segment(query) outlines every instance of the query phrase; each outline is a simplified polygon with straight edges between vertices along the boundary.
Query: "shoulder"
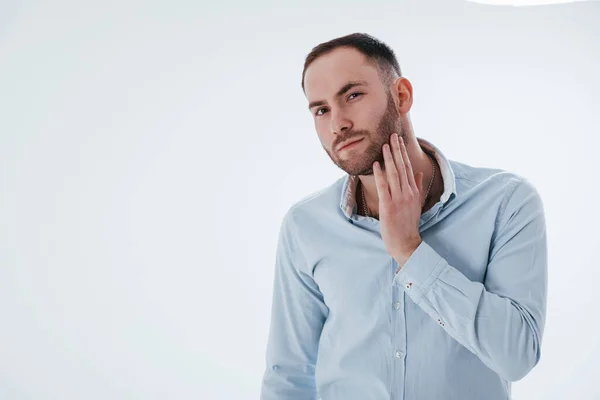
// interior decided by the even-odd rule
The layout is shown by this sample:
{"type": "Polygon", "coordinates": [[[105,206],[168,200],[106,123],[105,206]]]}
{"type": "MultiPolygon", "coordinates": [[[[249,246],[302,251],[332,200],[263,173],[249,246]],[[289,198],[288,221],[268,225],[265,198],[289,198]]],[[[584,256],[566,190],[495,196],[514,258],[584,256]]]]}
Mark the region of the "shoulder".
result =
{"type": "Polygon", "coordinates": [[[452,167],[456,169],[456,186],[466,192],[471,191],[478,194],[483,199],[493,200],[498,206],[496,210],[496,228],[502,230],[510,226],[521,228],[533,222],[543,230],[545,226],[545,217],[544,206],[541,194],[533,182],[523,175],[512,171],[496,168],[476,167],[452,160],[452,167]]]}
{"type": "Polygon", "coordinates": [[[529,179],[521,174],[505,169],[475,166],[453,160],[449,160],[458,186],[465,188],[480,186],[488,186],[494,190],[498,195],[503,195],[509,198],[519,188],[519,192],[537,193],[536,187],[529,179]]]}
{"type": "Polygon", "coordinates": [[[293,203],[288,209],[284,217],[289,219],[292,224],[297,222],[319,217],[319,213],[330,212],[333,206],[339,207],[344,186],[346,182],[346,176],[342,176],[330,184],[305,195],[293,203]]]}

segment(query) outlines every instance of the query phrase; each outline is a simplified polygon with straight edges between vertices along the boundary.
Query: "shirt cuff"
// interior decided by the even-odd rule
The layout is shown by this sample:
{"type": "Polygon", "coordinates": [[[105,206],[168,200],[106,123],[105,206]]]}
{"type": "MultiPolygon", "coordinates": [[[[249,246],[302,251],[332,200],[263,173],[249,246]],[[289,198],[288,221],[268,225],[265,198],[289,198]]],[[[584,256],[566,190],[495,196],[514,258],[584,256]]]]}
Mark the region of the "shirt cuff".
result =
{"type": "Polygon", "coordinates": [[[419,304],[420,300],[427,292],[438,278],[446,265],[445,260],[430,246],[423,240],[394,278],[393,284],[404,288],[404,290],[415,303],[419,304]]]}

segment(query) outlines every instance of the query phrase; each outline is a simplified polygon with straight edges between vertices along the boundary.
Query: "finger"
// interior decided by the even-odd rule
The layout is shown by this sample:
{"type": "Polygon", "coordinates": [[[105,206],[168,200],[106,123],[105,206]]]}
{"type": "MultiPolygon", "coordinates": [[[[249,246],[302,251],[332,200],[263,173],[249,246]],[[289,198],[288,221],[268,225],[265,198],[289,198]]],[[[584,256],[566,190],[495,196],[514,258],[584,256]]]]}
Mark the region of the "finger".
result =
{"type": "Polygon", "coordinates": [[[404,140],[400,139],[399,140],[400,144],[400,148],[403,159],[405,163],[405,167],[408,181],[409,185],[416,190],[418,190],[414,177],[414,173],[407,151],[405,143],[404,145],[404,140]]]}
{"type": "Polygon", "coordinates": [[[402,152],[403,145],[399,144],[404,142],[401,140],[397,134],[393,134],[391,141],[393,145],[394,153],[394,157],[396,164],[399,176],[400,185],[403,192],[411,189],[409,180],[407,176],[407,168],[406,164],[408,160],[408,155],[407,157],[406,151],[402,152]]]}
{"type": "Polygon", "coordinates": [[[420,172],[418,173],[417,186],[419,193],[423,192],[423,183],[424,173],[422,172],[420,172]]]}
{"type": "Polygon", "coordinates": [[[387,181],[389,187],[389,191],[392,198],[397,198],[401,194],[401,190],[399,177],[393,157],[391,151],[390,145],[387,142],[383,147],[384,158],[387,181]]]}
{"type": "Polygon", "coordinates": [[[376,186],[379,199],[380,203],[386,205],[390,202],[390,194],[388,185],[386,179],[386,177],[381,168],[379,162],[374,162],[373,168],[376,186]]]}

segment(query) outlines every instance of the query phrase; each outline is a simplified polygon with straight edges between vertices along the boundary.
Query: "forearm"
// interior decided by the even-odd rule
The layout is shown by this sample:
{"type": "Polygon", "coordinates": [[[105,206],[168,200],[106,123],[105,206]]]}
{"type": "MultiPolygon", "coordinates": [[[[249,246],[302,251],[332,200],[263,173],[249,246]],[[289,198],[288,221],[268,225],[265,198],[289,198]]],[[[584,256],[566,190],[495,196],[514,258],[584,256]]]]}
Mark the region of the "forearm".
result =
{"type": "Polygon", "coordinates": [[[294,246],[293,228],[288,214],[282,223],[277,251],[272,303],[270,330],[268,339],[266,355],[266,365],[261,388],[261,400],[317,400],[317,393],[315,381],[315,369],[320,336],[328,311],[318,287],[310,275],[303,270],[304,262],[300,252],[294,246]]]}
{"type": "Polygon", "coordinates": [[[471,281],[457,269],[450,265],[431,248],[426,243],[422,243],[404,268],[396,275],[395,284],[402,285],[408,296],[442,328],[456,340],[476,355],[491,369],[495,371],[504,379],[511,381],[517,381],[527,374],[536,364],[540,357],[540,349],[544,320],[546,296],[544,276],[531,276],[530,280],[538,283],[528,293],[529,298],[520,304],[518,297],[502,296],[487,290],[483,283],[471,281]]]}
{"type": "Polygon", "coordinates": [[[504,380],[515,381],[525,376],[538,363],[545,321],[547,298],[547,243],[545,218],[541,198],[531,183],[522,179],[507,196],[506,201],[499,212],[489,250],[488,261],[483,282],[472,281],[463,274],[459,265],[451,265],[425,242],[421,243],[409,257],[394,278],[394,284],[403,287],[409,297],[452,337],[475,354],[491,369],[497,372],[504,380]]]}

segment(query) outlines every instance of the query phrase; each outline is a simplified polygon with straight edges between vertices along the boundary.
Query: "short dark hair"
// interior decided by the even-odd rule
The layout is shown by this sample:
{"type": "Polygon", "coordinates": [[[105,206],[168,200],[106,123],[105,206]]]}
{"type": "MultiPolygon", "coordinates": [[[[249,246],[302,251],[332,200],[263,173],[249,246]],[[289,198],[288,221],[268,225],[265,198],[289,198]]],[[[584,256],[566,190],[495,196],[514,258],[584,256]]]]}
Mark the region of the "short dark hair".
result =
{"type": "Polygon", "coordinates": [[[391,80],[394,76],[401,77],[401,69],[394,52],[390,47],[381,41],[370,35],[365,33],[354,33],[345,36],[339,37],[315,46],[307,56],[304,64],[304,68],[302,74],[302,81],[301,85],[304,92],[304,80],[306,71],[310,64],[319,57],[339,47],[349,47],[357,50],[375,63],[379,70],[383,81],[391,84],[391,80]]]}

